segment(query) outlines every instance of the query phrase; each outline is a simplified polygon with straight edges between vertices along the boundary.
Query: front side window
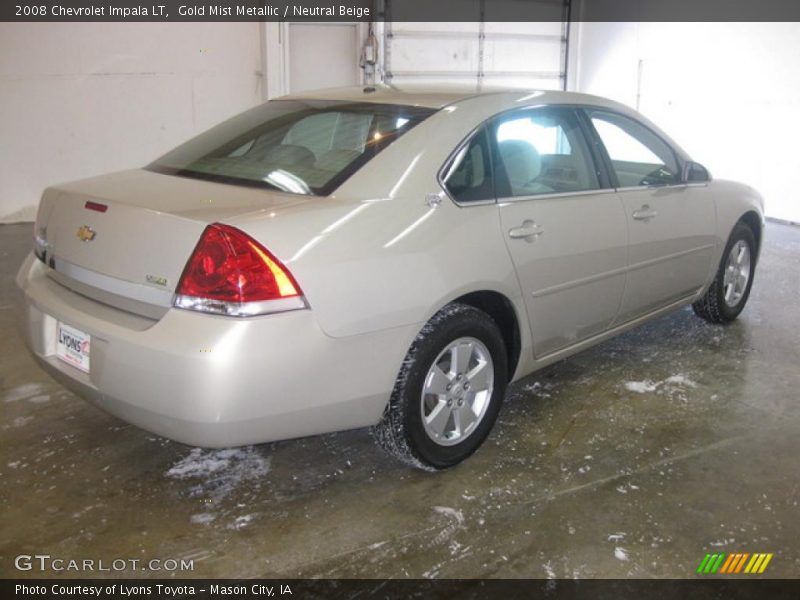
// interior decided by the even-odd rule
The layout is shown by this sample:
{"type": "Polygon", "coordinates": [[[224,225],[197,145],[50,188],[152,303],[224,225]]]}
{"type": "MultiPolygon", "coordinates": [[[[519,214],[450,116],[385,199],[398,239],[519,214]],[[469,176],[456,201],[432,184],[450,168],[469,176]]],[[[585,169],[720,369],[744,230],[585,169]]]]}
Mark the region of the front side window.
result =
{"type": "Polygon", "coordinates": [[[497,150],[496,175],[498,197],[521,197],[545,194],[578,192],[596,189],[600,187],[592,159],[577,117],[570,108],[537,108],[502,116],[493,126],[494,143],[497,150]]]}
{"type": "Polygon", "coordinates": [[[433,113],[432,109],[398,105],[306,100],[283,100],[268,102],[222,123],[163,156],[146,168],[157,172],[236,184],[260,186],[298,194],[328,195],[384,148],[433,113]]]}
{"type": "Polygon", "coordinates": [[[600,111],[590,111],[589,115],[595,129],[607,151],[620,187],[631,187],[674,184],[680,181],[680,172],[677,160],[673,151],[664,141],[646,127],[632,119],[617,114],[600,111]]]}
{"type": "Polygon", "coordinates": [[[486,134],[485,130],[481,130],[459,151],[445,169],[442,180],[445,187],[453,199],[460,203],[466,203],[494,199],[494,193],[490,157],[486,134]]]}

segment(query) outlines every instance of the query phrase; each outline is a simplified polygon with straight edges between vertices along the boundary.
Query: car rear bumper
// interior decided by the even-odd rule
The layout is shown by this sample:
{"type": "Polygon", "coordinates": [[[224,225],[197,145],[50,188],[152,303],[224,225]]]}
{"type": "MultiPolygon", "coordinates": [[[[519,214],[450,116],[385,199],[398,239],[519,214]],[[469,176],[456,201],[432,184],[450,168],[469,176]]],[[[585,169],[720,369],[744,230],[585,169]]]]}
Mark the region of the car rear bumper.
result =
{"type": "Polygon", "coordinates": [[[414,326],[343,338],[328,337],[318,326],[310,309],[246,319],[220,317],[172,308],[158,321],[103,305],[68,289],[47,276],[48,267],[30,255],[21,268],[16,280],[23,293],[20,320],[25,342],[42,366],[64,385],[104,410],[144,429],[182,443],[206,447],[222,447],[259,443],[372,425],[380,419],[405,354],[418,328],[414,326]],[[56,357],[56,329],[59,321],[91,335],[90,373],[84,373],[56,357]]]}

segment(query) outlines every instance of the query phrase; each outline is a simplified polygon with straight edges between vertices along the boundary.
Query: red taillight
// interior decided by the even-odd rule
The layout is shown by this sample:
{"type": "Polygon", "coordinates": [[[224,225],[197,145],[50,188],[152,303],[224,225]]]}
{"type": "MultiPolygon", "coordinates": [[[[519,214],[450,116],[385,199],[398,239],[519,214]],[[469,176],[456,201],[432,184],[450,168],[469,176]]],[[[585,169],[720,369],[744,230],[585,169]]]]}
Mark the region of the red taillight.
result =
{"type": "MultiPolygon", "coordinates": [[[[217,223],[206,227],[184,270],[176,290],[177,295],[235,305],[248,303],[295,298],[300,298],[302,291],[286,267],[263,246],[243,232],[233,227],[217,223]]],[[[217,312],[232,313],[224,310],[211,310],[217,312]]]]}

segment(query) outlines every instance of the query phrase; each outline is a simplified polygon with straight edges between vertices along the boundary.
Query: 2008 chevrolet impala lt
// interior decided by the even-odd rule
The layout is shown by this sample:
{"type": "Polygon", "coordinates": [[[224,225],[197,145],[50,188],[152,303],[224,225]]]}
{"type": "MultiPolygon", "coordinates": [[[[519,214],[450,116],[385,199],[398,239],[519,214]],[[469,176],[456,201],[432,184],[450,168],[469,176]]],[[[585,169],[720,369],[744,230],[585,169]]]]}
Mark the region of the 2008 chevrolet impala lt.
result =
{"type": "Polygon", "coordinates": [[[49,188],[43,194],[35,227],[34,248],[16,278],[23,293],[25,338],[37,360],[60,381],[105,410],[145,429],[188,444],[211,447],[249,444],[367,426],[390,453],[419,468],[441,469],[462,461],[479,447],[495,422],[508,382],[688,303],[705,320],[723,324],[736,318],[748,299],[762,235],[764,201],[746,185],[715,179],[657,127],[629,108],[603,98],[564,92],[495,91],[478,93],[434,88],[400,90],[382,86],[329,90],[273,100],[220,124],[145,167],[49,188]]]}

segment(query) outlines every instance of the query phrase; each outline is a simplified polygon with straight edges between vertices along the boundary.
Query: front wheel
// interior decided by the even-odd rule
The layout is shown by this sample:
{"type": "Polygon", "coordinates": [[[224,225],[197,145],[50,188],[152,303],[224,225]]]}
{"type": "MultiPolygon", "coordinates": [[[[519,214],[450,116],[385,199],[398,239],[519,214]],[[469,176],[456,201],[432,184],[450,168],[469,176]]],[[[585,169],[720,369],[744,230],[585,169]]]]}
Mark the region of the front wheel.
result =
{"type": "Polygon", "coordinates": [[[753,231],[745,224],[739,222],[734,229],[726,246],[716,277],[703,297],[693,304],[694,313],[711,323],[722,324],[731,322],[740,314],[747,302],[753,281],[755,269],[756,245],[753,231]]]}
{"type": "Polygon", "coordinates": [[[504,396],[508,377],[507,358],[504,342],[497,325],[486,313],[468,305],[451,304],[440,311],[428,322],[412,343],[399,374],[387,409],[381,421],[373,430],[376,440],[389,453],[407,464],[427,470],[437,470],[455,465],[474,453],[483,442],[494,424],[504,396]]]}

